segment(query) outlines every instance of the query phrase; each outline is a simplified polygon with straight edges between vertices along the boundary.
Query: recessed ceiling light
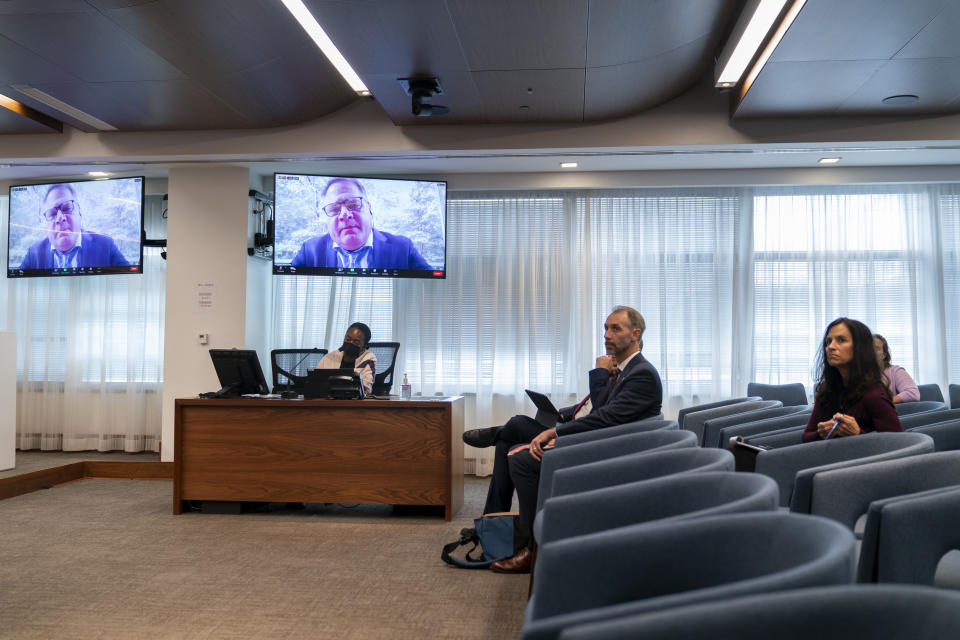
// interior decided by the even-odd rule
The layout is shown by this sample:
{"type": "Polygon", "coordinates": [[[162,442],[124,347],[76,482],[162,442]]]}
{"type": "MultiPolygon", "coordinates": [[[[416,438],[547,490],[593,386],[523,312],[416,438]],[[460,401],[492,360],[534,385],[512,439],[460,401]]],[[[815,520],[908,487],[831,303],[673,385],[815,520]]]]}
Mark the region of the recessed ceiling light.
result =
{"type": "Polygon", "coordinates": [[[896,95],[887,97],[882,99],[882,103],[888,105],[901,105],[910,104],[918,101],[919,99],[918,95],[906,94],[896,95]]]}
{"type": "Polygon", "coordinates": [[[738,83],[780,16],[788,0],[755,0],[744,8],[744,13],[733,30],[738,34],[735,45],[731,48],[728,43],[721,56],[723,67],[716,79],[715,84],[718,88],[730,88],[738,83]],[[749,19],[745,15],[752,10],[749,19]]]}
{"type": "Polygon", "coordinates": [[[561,168],[569,169],[578,167],[578,163],[576,162],[561,162],[560,165],[561,168]]]}
{"type": "Polygon", "coordinates": [[[111,175],[111,173],[103,171],[90,171],[89,170],[88,175],[94,177],[103,177],[111,175]]]}
{"type": "Polygon", "coordinates": [[[311,38],[350,86],[359,95],[365,97],[372,94],[351,66],[301,0],[281,0],[284,5],[300,24],[311,38]]]}
{"type": "Polygon", "coordinates": [[[825,157],[818,160],[819,164],[834,164],[838,163],[842,159],[839,157],[825,157]]]}

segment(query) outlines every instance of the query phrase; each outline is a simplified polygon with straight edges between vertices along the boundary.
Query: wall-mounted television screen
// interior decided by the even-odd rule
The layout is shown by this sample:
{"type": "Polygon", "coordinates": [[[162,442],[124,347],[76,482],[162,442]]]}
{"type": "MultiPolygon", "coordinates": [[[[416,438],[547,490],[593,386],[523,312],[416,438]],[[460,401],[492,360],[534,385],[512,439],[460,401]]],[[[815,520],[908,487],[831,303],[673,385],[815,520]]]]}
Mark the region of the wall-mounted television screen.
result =
{"type": "Polygon", "coordinates": [[[144,177],[122,178],[11,186],[9,192],[8,245],[7,277],[19,277],[142,273],[142,237],[144,202],[144,177]]]}
{"type": "Polygon", "coordinates": [[[275,231],[273,273],[278,274],[437,278],[445,278],[446,212],[446,183],[435,181],[347,177],[276,173],[274,177],[274,205],[275,231]]]}

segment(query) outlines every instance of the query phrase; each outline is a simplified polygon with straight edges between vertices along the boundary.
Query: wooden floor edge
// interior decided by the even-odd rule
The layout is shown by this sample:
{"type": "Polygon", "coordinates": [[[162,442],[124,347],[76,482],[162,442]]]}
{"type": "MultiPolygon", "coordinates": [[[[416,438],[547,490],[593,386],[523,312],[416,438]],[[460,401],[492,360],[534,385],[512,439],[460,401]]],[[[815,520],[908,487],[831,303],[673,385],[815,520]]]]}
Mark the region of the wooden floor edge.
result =
{"type": "Polygon", "coordinates": [[[82,461],[0,479],[0,500],[14,497],[76,480],[93,477],[100,478],[131,479],[158,479],[169,480],[173,478],[174,462],[88,461],[82,461]]]}

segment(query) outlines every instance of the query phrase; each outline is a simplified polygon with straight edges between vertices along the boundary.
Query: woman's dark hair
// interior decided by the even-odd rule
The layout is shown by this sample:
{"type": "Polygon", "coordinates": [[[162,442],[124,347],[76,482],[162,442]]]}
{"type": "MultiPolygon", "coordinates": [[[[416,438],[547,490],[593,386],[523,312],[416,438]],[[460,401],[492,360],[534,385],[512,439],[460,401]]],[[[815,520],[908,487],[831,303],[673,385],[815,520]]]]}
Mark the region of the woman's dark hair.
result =
{"type": "Polygon", "coordinates": [[[882,345],[883,351],[883,369],[885,369],[891,365],[891,357],[888,344],[886,339],[882,335],[875,333],[872,338],[880,340],[882,345]]]}
{"type": "Polygon", "coordinates": [[[348,331],[355,328],[360,330],[364,337],[364,348],[368,347],[372,336],[370,328],[365,324],[361,322],[355,322],[348,327],[348,331]]]}
{"type": "Polygon", "coordinates": [[[846,408],[857,402],[869,388],[879,385],[889,397],[889,392],[882,381],[882,373],[873,348],[873,333],[864,323],[852,319],[841,317],[830,323],[826,329],[818,352],[817,365],[819,373],[819,380],[815,390],[815,403],[824,403],[833,410],[838,410],[842,407],[846,408]],[[842,322],[850,332],[853,343],[853,357],[850,363],[848,380],[845,387],[840,371],[826,361],[826,336],[832,328],[842,322]]]}

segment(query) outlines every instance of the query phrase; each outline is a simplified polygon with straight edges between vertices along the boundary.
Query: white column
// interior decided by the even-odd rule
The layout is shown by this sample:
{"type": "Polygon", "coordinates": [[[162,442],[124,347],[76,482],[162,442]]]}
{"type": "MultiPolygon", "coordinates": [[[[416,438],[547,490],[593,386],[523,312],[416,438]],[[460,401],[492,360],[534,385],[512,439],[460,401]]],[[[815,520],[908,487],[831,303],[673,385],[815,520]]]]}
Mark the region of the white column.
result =
{"type": "Polygon", "coordinates": [[[173,461],[174,399],[184,397],[194,397],[201,392],[218,390],[219,384],[208,353],[209,348],[245,348],[247,257],[247,231],[249,172],[247,168],[203,165],[172,168],[169,173],[168,187],[167,264],[162,430],[162,461],[173,461]],[[209,345],[200,345],[199,334],[209,334],[209,345]]]}
{"type": "Polygon", "coordinates": [[[0,471],[11,469],[15,468],[16,428],[16,375],[17,345],[15,332],[7,331],[0,331],[0,388],[0,471]]]}

